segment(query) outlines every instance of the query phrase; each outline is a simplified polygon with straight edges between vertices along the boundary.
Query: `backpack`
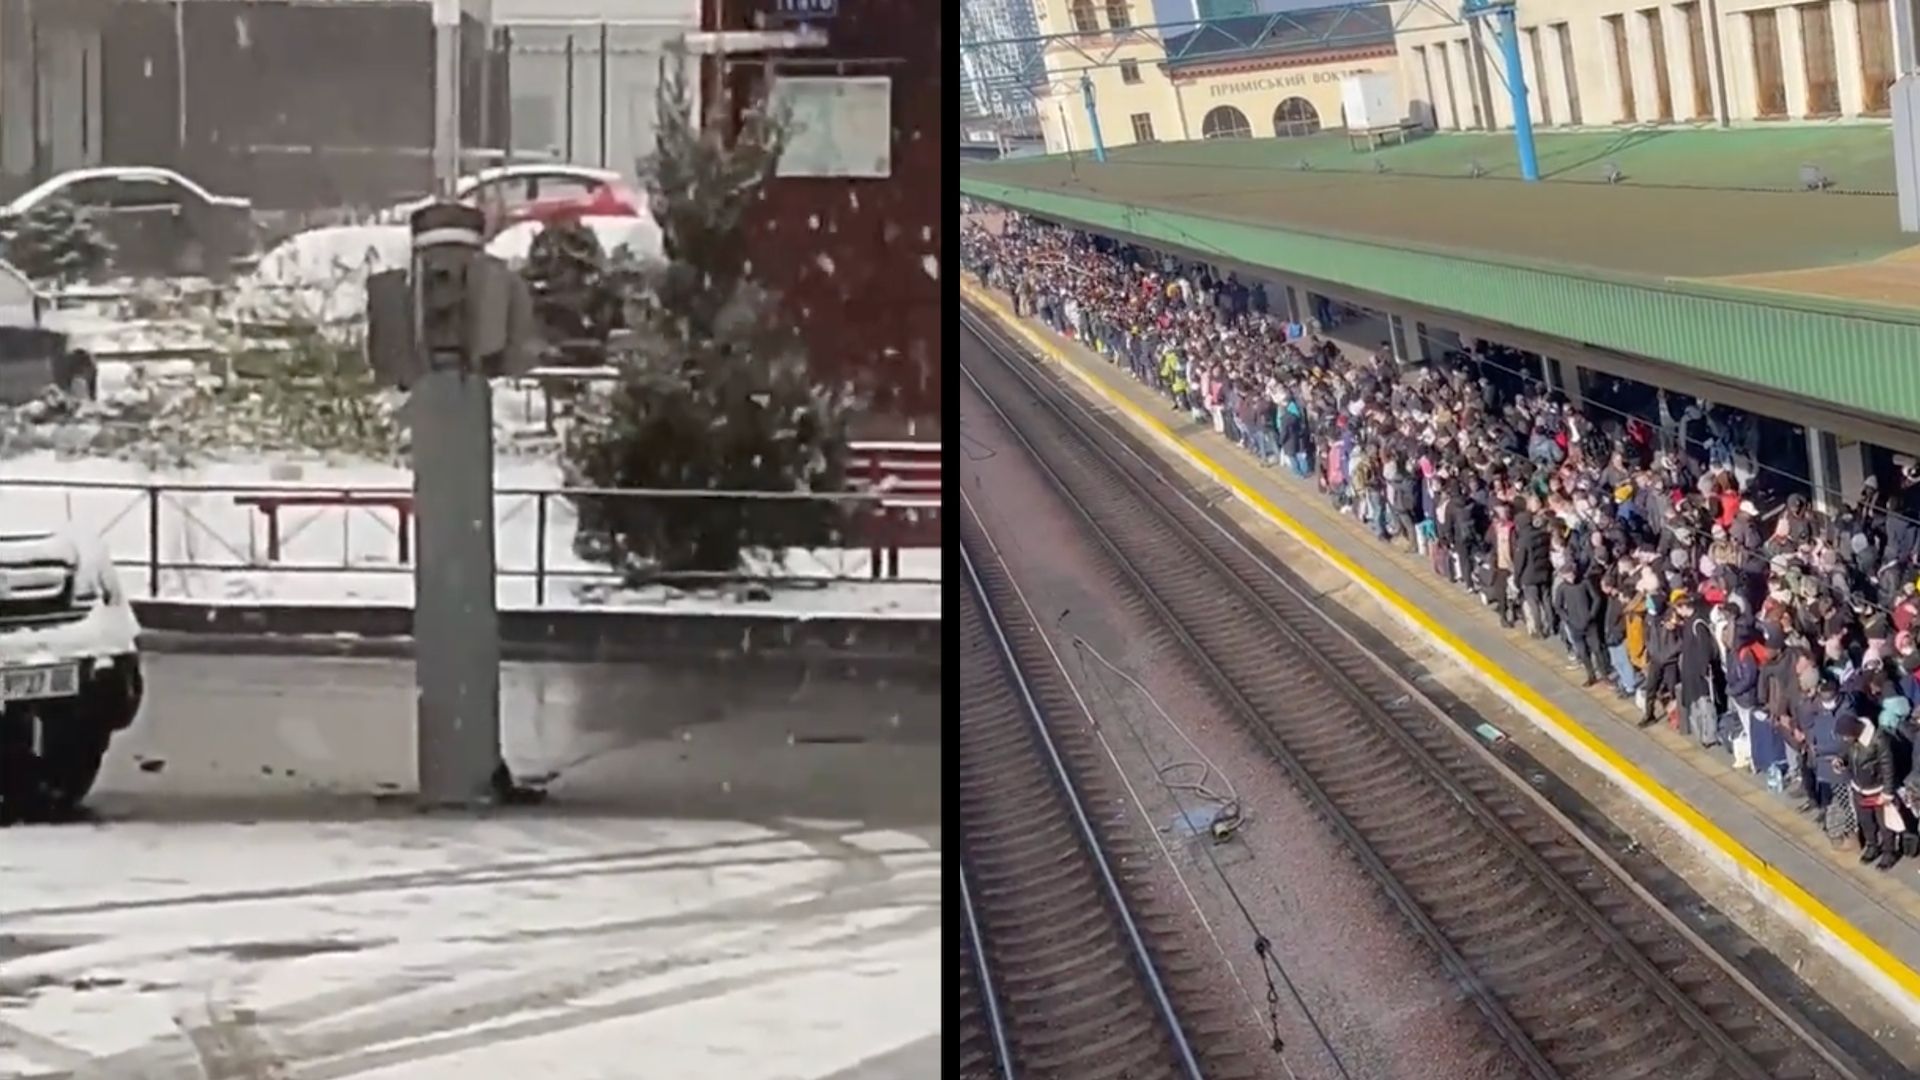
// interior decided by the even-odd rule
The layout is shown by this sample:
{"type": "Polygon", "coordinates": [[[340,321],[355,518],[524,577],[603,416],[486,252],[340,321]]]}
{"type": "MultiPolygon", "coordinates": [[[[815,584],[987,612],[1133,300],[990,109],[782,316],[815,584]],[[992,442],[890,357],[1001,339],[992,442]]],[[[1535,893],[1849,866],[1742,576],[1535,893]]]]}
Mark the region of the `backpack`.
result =
{"type": "Polygon", "coordinates": [[[1836,791],[1832,800],[1825,809],[1823,820],[1824,831],[1829,841],[1837,845],[1857,835],[1858,825],[1855,802],[1849,790],[1836,791]]]}

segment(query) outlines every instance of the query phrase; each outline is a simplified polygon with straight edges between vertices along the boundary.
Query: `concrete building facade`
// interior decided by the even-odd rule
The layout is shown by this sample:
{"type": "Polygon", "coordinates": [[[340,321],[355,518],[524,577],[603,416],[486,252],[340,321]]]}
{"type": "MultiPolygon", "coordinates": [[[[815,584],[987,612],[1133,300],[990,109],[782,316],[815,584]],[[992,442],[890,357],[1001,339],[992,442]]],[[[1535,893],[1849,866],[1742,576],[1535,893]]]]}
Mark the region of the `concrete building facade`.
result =
{"type": "MultiPolygon", "coordinates": [[[[1888,115],[1888,91],[1895,77],[1891,0],[1832,0],[1786,6],[1767,0],[1679,0],[1657,3],[1628,0],[1528,0],[1516,9],[1530,112],[1535,125],[1562,127],[1876,118],[1888,115]]],[[[1486,27],[1471,27],[1424,5],[1408,12],[1397,36],[1402,76],[1413,110],[1438,130],[1510,128],[1514,114],[1500,70],[1499,49],[1486,27]]]]}
{"type": "Polygon", "coordinates": [[[1094,142],[1081,79],[1090,80],[1103,143],[1110,148],[1144,143],[1209,138],[1265,138],[1298,135],[1342,127],[1341,79],[1362,72],[1400,73],[1388,5],[1365,5],[1342,12],[1301,12],[1276,22],[1263,14],[1234,17],[1206,27],[1148,34],[1128,31],[1151,24],[1153,7],[1141,0],[1037,0],[1041,34],[1084,33],[1071,43],[1052,43],[1045,54],[1047,77],[1039,99],[1039,121],[1049,152],[1089,152],[1094,142]]]}

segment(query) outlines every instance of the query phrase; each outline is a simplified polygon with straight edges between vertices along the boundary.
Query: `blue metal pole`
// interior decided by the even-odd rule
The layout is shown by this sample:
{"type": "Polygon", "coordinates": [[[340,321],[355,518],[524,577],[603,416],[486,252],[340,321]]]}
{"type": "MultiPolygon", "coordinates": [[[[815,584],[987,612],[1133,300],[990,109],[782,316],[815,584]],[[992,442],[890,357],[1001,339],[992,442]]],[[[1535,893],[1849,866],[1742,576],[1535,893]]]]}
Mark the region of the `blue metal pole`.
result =
{"type": "Polygon", "coordinates": [[[1102,163],[1106,162],[1106,155],[1095,103],[1093,85],[1089,74],[1083,73],[1081,85],[1084,105],[1089,121],[1095,162],[1102,163]]]}
{"type": "Polygon", "coordinates": [[[1514,119],[1514,130],[1521,176],[1524,181],[1533,182],[1539,179],[1536,150],[1518,34],[1515,25],[1515,9],[1513,4],[1503,4],[1496,11],[1496,33],[1501,48],[1514,119]]]}

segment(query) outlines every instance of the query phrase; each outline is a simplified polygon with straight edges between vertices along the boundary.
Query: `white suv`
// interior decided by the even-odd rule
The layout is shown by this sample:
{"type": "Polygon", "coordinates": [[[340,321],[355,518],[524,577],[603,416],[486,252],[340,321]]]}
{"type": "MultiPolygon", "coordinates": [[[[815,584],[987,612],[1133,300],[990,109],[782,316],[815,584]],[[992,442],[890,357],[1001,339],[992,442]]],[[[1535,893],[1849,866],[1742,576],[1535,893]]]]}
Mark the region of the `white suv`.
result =
{"type": "Polygon", "coordinates": [[[132,725],[144,696],[138,651],[139,626],[129,600],[101,543],[80,537],[65,529],[26,529],[0,523],[0,824],[71,816],[92,788],[112,736],[132,725]]]}

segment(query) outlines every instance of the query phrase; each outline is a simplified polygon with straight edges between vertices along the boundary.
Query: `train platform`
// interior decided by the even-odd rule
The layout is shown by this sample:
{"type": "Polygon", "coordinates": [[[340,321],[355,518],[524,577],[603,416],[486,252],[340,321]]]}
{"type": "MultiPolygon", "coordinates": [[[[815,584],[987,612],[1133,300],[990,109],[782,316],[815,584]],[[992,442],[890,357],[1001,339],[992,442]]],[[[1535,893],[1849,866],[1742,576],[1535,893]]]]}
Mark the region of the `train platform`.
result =
{"type": "Polygon", "coordinates": [[[1859,866],[1854,851],[1832,849],[1816,825],[1753,776],[1731,770],[1723,757],[1702,751],[1663,725],[1641,730],[1634,709],[1603,688],[1585,689],[1555,647],[1503,629],[1482,605],[1436,578],[1422,559],[1373,539],[1358,521],[1337,512],[1301,480],[1261,466],[1225,437],[1175,414],[1152,392],[1081,346],[1015,316],[1004,299],[966,279],[962,295],[1012,339],[1061,369],[1087,398],[1108,407],[1138,433],[1219,482],[1250,508],[1353,581],[1407,628],[1456,660],[1475,680],[1509,703],[1551,739],[1673,830],[1693,849],[1884,999],[1911,1023],[1920,1024],[1920,869],[1906,862],[1887,874],[1859,866]]]}

